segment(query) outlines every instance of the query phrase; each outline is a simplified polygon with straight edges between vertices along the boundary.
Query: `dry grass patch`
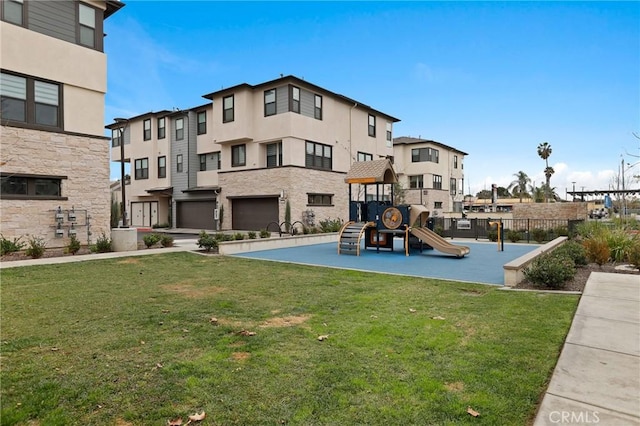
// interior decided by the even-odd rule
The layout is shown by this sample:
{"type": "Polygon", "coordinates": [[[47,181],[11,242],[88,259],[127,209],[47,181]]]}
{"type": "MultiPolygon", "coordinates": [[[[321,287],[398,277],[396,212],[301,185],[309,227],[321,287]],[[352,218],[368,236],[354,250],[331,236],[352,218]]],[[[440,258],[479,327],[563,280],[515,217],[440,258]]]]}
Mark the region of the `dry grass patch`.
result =
{"type": "Polygon", "coordinates": [[[298,316],[277,317],[268,319],[258,326],[264,328],[277,327],[289,327],[305,323],[311,316],[309,315],[296,315],[298,316]]]}
{"type": "Polygon", "coordinates": [[[233,352],[231,356],[234,361],[244,361],[248,360],[251,356],[252,355],[248,352],[233,352]]]}
{"type": "Polygon", "coordinates": [[[445,387],[448,391],[455,392],[462,392],[464,389],[464,383],[460,382],[453,382],[451,383],[445,383],[445,387]]]}
{"type": "Polygon", "coordinates": [[[138,264],[140,263],[140,259],[137,257],[129,257],[131,258],[126,258],[122,260],[117,261],[116,263],[119,264],[138,264]]]}
{"type": "Polygon", "coordinates": [[[202,287],[198,287],[189,282],[181,282],[175,284],[162,286],[163,289],[170,292],[175,293],[184,297],[197,299],[212,296],[218,294],[227,290],[223,287],[216,286],[202,287]]]}

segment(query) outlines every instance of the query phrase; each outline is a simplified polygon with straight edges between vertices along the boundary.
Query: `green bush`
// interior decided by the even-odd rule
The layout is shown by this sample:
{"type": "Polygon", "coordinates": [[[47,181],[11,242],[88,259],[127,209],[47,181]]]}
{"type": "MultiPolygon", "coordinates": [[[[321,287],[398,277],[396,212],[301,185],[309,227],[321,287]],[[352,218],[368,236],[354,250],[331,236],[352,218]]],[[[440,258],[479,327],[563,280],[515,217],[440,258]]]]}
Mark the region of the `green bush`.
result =
{"type": "Polygon", "coordinates": [[[159,234],[155,233],[151,233],[143,236],[143,241],[146,247],[150,248],[160,242],[161,238],[159,234]]]}
{"type": "Polygon", "coordinates": [[[245,235],[244,234],[240,232],[236,232],[233,236],[233,239],[236,240],[243,240],[245,239],[245,235]]]}
{"type": "Polygon", "coordinates": [[[81,246],[80,242],[75,235],[71,235],[69,243],[66,248],[66,251],[71,254],[74,255],[80,250],[81,246]]]}
{"type": "Polygon", "coordinates": [[[161,228],[168,228],[171,226],[167,223],[159,223],[161,224],[156,224],[152,225],[153,230],[154,229],[161,228]]]}
{"type": "Polygon", "coordinates": [[[437,234],[442,237],[444,236],[444,228],[442,226],[438,225],[436,227],[435,225],[434,232],[437,234]]]}
{"type": "Polygon", "coordinates": [[[343,223],[341,219],[337,218],[338,219],[329,219],[321,220],[319,223],[320,228],[322,233],[339,232],[342,227],[343,223]]]}
{"type": "Polygon", "coordinates": [[[569,232],[568,227],[564,226],[557,226],[553,231],[556,236],[569,236],[569,232]]]}
{"type": "Polygon", "coordinates": [[[261,229],[259,232],[260,239],[261,238],[268,238],[272,235],[271,234],[268,230],[264,229],[261,229]]]}
{"type": "Polygon", "coordinates": [[[623,262],[627,259],[629,251],[633,248],[633,239],[629,233],[623,228],[610,229],[605,235],[605,237],[611,253],[610,256],[614,262],[623,262]]]}
{"type": "Polygon", "coordinates": [[[498,240],[498,234],[497,230],[489,230],[487,233],[487,238],[492,242],[497,242],[498,240]]]}
{"type": "Polygon", "coordinates": [[[16,252],[22,250],[26,244],[26,243],[20,241],[22,237],[18,237],[11,240],[7,239],[2,235],[0,233],[0,255],[16,252]]]}
{"type": "Polygon", "coordinates": [[[568,280],[574,277],[575,273],[575,266],[572,260],[566,256],[562,255],[554,255],[551,253],[547,253],[540,256],[533,261],[529,267],[524,270],[525,277],[533,283],[539,285],[555,289],[559,289],[563,287],[568,280]]]}
{"type": "Polygon", "coordinates": [[[28,245],[25,251],[25,254],[35,259],[40,258],[43,256],[46,249],[46,244],[43,238],[39,237],[33,237],[28,240],[28,245]]]}
{"type": "Polygon", "coordinates": [[[174,244],[174,239],[172,236],[165,234],[161,234],[160,237],[160,243],[162,247],[172,247],[174,244]]]}
{"type": "Polygon", "coordinates": [[[544,229],[540,228],[534,228],[531,232],[531,236],[537,243],[541,243],[544,242],[546,237],[547,237],[547,233],[544,229]]]}
{"type": "Polygon", "coordinates": [[[208,253],[213,249],[218,247],[218,240],[213,236],[209,234],[202,230],[199,235],[197,242],[199,248],[204,248],[208,253]]]}
{"type": "Polygon", "coordinates": [[[231,235],[220,232],[219,232],[213,235],[217,242],[230,241],[234,240],[234,235],[231,235]]]}
{"type": "Polygon", "coordinates": [[[247,234],[248,238],[251,239],[256,239],[257,235],[256,232],[252,231],[249,231],[247,234]]]}
{"type": "MultiPolygon", "coordinates": [[[[519,241],[521,239],[521,235],[520,231],[510,229],[506,231],[506,238],[510,241],[514,243],[519,241]]],[[[496,237],[497,239],[497,234],[496,237]]]]}
{"type": "Polygon", "coordinates": [[[96,241],[95,250],[100,253],[104,253],[113,251],[112,244],[112,240],[106,236],[103,231],[100,237],[98,237],[96,241]]]}
{"type": "Polygon", "coordinates": [[[633,244],[630,249],[628,253],[627,261],[636,269],[640,269],[640,237],[636,236],[633,240],[633,244]]]}
{"type": "Polygon", "coordinates": [[[573,261],[576,266],[583,266],[588,264],[587,254],[584,246],[576,241],[567,241],[561,245],[552,252],[554,255],[558,255],[565,256],[569,258],[573,261]]]}

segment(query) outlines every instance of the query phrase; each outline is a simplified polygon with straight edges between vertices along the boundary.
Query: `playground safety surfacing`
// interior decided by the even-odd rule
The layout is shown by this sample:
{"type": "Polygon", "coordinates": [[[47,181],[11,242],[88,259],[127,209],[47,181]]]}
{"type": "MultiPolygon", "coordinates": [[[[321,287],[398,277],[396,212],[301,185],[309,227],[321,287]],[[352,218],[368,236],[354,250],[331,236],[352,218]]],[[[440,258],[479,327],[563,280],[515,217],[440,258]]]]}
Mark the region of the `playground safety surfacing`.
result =
{"type": "Polygon", "coordinates": [[[504,243],[504,251],[499,251],[498,243],[480,242],[465,240],[447,240],[452,243],[470,247],[470,253],[462,258],[446,255],[435,250],[413,251],[406,257],[402,244],[402,240],[394,241],[394,251],[386,250],[362,249],[359,256],[338,254],[337,242],[251,252],[233,255],[239,257],[308,265],[399,275],[497,285],[504,286],[504,276],[503,265],[535,249],[538,245],[520,243],[514,244],[504,243]]]}

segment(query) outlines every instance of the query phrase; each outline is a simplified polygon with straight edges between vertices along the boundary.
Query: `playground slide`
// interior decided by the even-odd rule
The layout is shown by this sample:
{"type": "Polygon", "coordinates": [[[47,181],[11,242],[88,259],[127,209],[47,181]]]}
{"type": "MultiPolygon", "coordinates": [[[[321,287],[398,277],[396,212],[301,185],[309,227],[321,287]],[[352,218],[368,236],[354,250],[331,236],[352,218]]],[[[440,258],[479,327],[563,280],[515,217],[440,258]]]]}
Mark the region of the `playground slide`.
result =
{"type": "Polygon", "coordinates": [[[417,227],[419,228],[411,228],[410,232],[413,235],[440,252],[460,257],[464,256],[470,252],[469,247],[456,245],[452,244],[436,233],[427,228],[417,227]]]}

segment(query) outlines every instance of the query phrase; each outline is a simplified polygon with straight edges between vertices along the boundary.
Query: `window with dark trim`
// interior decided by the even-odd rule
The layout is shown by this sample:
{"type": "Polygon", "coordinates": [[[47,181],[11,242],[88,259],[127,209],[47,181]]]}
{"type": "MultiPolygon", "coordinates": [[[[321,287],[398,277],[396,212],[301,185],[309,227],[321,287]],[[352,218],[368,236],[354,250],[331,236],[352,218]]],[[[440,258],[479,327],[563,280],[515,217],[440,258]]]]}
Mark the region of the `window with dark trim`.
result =
{"type": "Polygon", "coordinates": [[[145,119],[143,122],[143,140],[150,140],[151,138],[151,119],[145,119]]]}
{"type": "Polygon", "coordinates": [[[94,8],[82,3],[78,3],[78,40],[79,44],[89,47],[94,48],[96,47],[96,11],[94,8]]]}
{"type": "Polygon", "coordinates": [[[264,92],[264,116],[268,116],[275,115],[277,111],[276,102],[276,89],[269,89],[264,92]]]}
{"type": "Polygon", "coordinates": [[[409,188],[414,189],[420,189],[424,187],[423,179],[423,175],[411,175],[413,176],[409,176],[409,188]]]}
{"type": "Polygon", "coordinates": [[[207,170],[206,161],[206,154],[199,154],[199,171],[205,171],[207,170]]]}
{"type": "Polygon", "coordinates": [[[390,123],[386,123],[386,138],[387,142],[392,142],[392,124],[390,123]]]}
{"type": "Polygon", "coordinates": [[[62,130],[63,126],[62,121],[62,85],[53,82],[35,79],[24,75],[2,72],[0,76],[0,99],[2,120],[10,124],[26,124],[30,127],[62,130]]]}
{"type": "Polygon", "coordinates": [[[324,194],[308,193],[308,205],[313,206],[329,206],[333,205],[332,198],[334,194],[324,194]]]}
{"type": "Polygon", "coordinates": [[[2,20],[7,22],[21,26],[25,26],[25,8],[22,0],[2,0],[2,20]]]}
{"type": "Polygon", "coordinates": [[[437,209],[442,209],[443,207],[443,203],[440,201],[435,201],[434,204],[434,208],[437,209]]]}
{"type": "Polygon", "coordinates": [[[432,188],[441,190],[442,188],[442,176],[433,174],[433,184],[432,188]]]}
{"type": "Polygon", "coordinates": [[[62,197],[61,189],[62,185],[62,179],[66,179],[66,176],[59,176],[7,174],[2,174],[0,177],[0,194],[3,199],[66,199],[66,197],[62,197]]]}
{"type": "Polygon", "coordinates": [[[309,141],[306,141],[306,145],[305,166],[311,168],[315,168],[327,170],[332,170],[332,148],[331,146],[309,141]]]}
{"type": "Polygon", "coordinates": [[[223,123],[232,122],[234,121],[234,95],[230,95],[223,98],[223,123]]]}
{"type": "Polygon", "coordinates": [[[456,183],[456,179],[454,178],[450,178],[450,195],[456,195],[457,189],[456,183]]]}
{"type": "Polygon", "coordinates": [[[376,118],[375,116],[370,114],[368,117],[368,135],[372,137],[376,137],[376,118]]]}
{"type": "Polygon", "coordinates": [[[458,167],[458,156],[456,155],[454,155],[453,160],[453,165],[454,169],[457,169],[458,167]]]}
{"type": "Polygon", "coordinates": [[[276,143],[271,143],[266,145],[266,163],[268,168],[282,166],[282,142],[278,142],[276,143]]]}
{"type": "Polygon", "coordinates": [[[148,179],[149,175],[148,164],[148,158],[144,158],[140,159],[136,159],[135,162],[135,178],[136,180],[141,179],[148,179]]]}
{"type": "Polygon", "coordinates": [[[158,135],[158,139],[164,139],[166,135],[166,122],[165,117],[160,117],[162,118],[158,118],[157,125],[158,129],[157,131],[158,135]]]}
{"type": "Polygon", "coordinates": [[[197,113],[197,135],[206,134],[207,131],[206,126],[207,128],[206,117],[206,111],[202,111],[197,113]]]}
{"type": "Polygon", "coordinates": [[[166,156],[161,156],[159,157],[158,158],[158,178],[166,178],[166,156]]]}
{"type": "Polygon", "coordinates": [[[175,121],[175,128],[176,140],[183,140],[184,138],[184,119],[182,118],[177,118],[175,121]]]}
{"type": "Polygon", "coordinates": [[[211,154],[211,158],[214,171],[215,170],[220,170],[221,168],[221,153],[220,151],[216,151],[211,154]]]}
{"type": "Polygon", "coordinates": [[[183,172],[183,155],[181,154],[177,154],[176,159],[176,170],[178,173],[183,172]]]}
{"type": "Polygon", "coordinates": [[[357,160],[358,162],[365,161],[372,161],[373,159],[373,155],[368,153],[360,152],[358,152],[357,155],[357,160]]]}
{"type": "Polygon", "coordinates": [[[300,113],[300,88],[299,88],[295,86],[289,86],[290,88],[290,104],[289,109],[291,112],[300,113]]]}
{"type": "Polygon", "coordinates": [[[242,166],[246,165],[246,147],[245,143],[240,145],[236,145],[231,147],[232,153],[232,167],[242,166]]]}
{"type": "Polygon", "coordinates": [[[322,120],[323,116],[322,105],[322,96],[318,95],[315,95],[314,100],[314,117],[315,119],[322,120]]]}
{"type": "Polygon", "coordinates": [[[117,129],[112,129],[112,147],[119,147],[122,141],[122,136],[124,133],[124,129],[120,128],[115,128],[117,129]]]}
{"type": "Polygon", "coordinates": [[[412,162],[424,162],[428,161],[430,162],[439,163],[439,152],[437,149],[429,148],[416,148],[411,150],[412,158],[412,162]]]}

